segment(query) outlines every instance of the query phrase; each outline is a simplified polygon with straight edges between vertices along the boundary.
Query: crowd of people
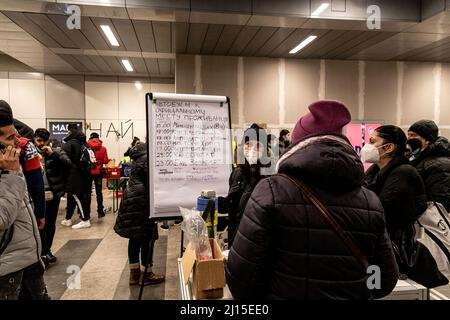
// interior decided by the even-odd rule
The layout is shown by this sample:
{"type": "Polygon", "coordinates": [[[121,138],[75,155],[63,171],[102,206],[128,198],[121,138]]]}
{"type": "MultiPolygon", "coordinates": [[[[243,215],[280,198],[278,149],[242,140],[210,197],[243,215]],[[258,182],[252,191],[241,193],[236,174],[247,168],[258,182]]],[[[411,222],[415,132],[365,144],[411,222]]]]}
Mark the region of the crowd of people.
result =
{"type": "MultiPolygon", "coordinates": [[[[397,250],[414,231],[412,227],[431,201],[439,202],[450,212],[450,142],[439,134],[439,127],[431,120],[419,120],[405,132],[395,125],[383,125],[374,131],[368,142],[358,154],[342,131],[351,121],[351,114],[345,105],[338,101],[322,100],[309,105],[309,112],[298,120],[293,131],[283,130],[275,137],[255,123],[247,129],[237,149],[238,162],[230,175],[228,196],[221,198],[219,211],[228,213],[228,243],[230,250],[225,269],[228,286],[235,299],[371,299],[384,297],[392,291],[401,275],[410,272],[399,259],[397,250]],[[379,266],[381,286],[372,289],[367,286],[367,265],[379,266]],[[363,163],[371,163],[370,167],[365,173],[363,163]]],[[[49,299],[43,277],[46,266],[57,261],[51,250],[56,228],[56,220],[62,197],[67,199],[66,215],[60,224],[75,229],[89,228],[91,224],[91,196],[93,183],[96,191],[98,219],[105,216],[102,192],[102,172],[109,159],[98,133],[92,133],[89,138],[74,124],[68,127],[69,133],[60,147],[52,147],[49,130],[42,128],[33,130],[13,117],[12,108],[4,101],[0,101],[0,246],[0,299],[49,299]],[[72,226],[75,209],[80,213],[80,222],[72,226]]],[[[147,144],[135,138],[125,154],[133,161],[133,168],[125,190],[113,230],[120,236],[128,239],[129,285],[150,285],[165,282],[165,276],[153,273],[153,248],[158,236],[158,225],[148,217],[148,163],[147,144]]]]}
{"type": "Polygon", "coordinates": [[[99,219],[105,216],[102,193],[101,169],[109,162],[106,148],[102,144],[97,133],[92,133],[88,142],[84,133],[74,123],[68,126],[69,133],[61,147],[52,147],[50,133],[46,128],[32,129],[14,118],[12,110],[8,103],[0,100],[0,171],[1,204],[0,211],[0,299],[49,299],[42,276],[48,265],[57,261],[51,250],[56,229],[56,221],[62,197],[66,195],[67,203],[66,216],[61,225],[78,229],[90,227],[90,214],[92,185],[94,181],[97,197],[97,210],[99,219]],[[72,226],[72,216],[77,207],[82,221],[72,226]]]}
{"type": "Polygon", "coordinates": [[[227,282],[234,299],[345,299],[359,300],[381,298],[391,293],[399,278],[407,276],[417,280],[429,288],[449,283],[447,278],[433,279],[436,264],[430,264],[417,275],[403,259],[398,249],[413,239],[414,224],[425,211],[429,202],[438,202],[450,211],[450,142],[439,134],[439,129],[433,121],[421,120],[412,125],[407,132],[393,125],[385,125],[377,128],[359,154],[355,150],[343,133],[343,129],[352,119],[346,106],[336,101],[319,101],[309,106],[310,112],[300,118],[291,134],[292,143],[284,150],[287,133],[280,137],[280,155],[274,175],[264,177],[265,167],[261,150],[271,147],[265,145],[265,131],[256,125],[248,129],[258,133],[245,134],[240,146],[245,160],[231,174],[229,192],[225,202],[230,216],[229,233],[230,251],[226,267],[227,282]],[[367,265],[380,267],[380,286],[371,289],[367,284],[367,265]],[[363,162],[372,164],[368,171],[364,172],[363,162]]]}

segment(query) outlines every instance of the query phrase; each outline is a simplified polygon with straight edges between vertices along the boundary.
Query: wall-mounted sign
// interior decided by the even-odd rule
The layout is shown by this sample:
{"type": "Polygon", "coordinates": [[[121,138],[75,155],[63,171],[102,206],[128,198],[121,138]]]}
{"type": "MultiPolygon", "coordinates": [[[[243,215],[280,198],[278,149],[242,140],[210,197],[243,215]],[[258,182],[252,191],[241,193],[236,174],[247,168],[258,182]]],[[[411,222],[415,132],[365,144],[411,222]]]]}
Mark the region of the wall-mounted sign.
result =
{"type": "Polygon", "coordinates": [[[50,134],[50,140],[54,145],[56,144],[60,144],[63,140],[68,134],[68,126],[71,124],[75,124],[78,126],[79,130],[84,132],[83,128],[84,120],[62,119],[48,119],[47,122],[47,129],[49,130],[50,134]]]}

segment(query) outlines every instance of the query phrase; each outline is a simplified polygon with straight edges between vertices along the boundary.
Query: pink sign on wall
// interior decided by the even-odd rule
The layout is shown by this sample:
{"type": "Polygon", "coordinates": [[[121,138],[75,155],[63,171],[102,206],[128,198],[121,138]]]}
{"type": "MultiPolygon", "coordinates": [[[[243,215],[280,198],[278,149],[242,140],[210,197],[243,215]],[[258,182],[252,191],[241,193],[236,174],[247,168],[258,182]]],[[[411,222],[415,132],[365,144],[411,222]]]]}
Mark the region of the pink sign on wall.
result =
{"type": "MultiPolygon", "coordinates": [[[[361,122],[363,123],[352,123],[346,126],[346,135],[352,145],[359,156],[362,147],[367,143],[369,143],[370,138],[376,128],[377,128],[383,125],[380,123],[367,123],[361,122]]],[[[365,171],[369,168],[371,164],[364,163],[365,171]]]]}

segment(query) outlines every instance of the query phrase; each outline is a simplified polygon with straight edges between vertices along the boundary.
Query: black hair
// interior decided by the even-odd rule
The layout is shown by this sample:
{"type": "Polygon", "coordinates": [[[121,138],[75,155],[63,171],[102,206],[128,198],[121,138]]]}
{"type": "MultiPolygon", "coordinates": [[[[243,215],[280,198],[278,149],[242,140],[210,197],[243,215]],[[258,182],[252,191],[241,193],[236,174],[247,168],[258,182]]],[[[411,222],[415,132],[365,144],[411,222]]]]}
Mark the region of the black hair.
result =
{"type": "Polygon", "coordinates": [[[278,139],[274,136],[276,135],[270,134],[267,136],[267,140],[268,146],[273,142],[277,140],[278,139]]]}
{"type": "Polygon", "coordinates": [[[12,110],[10,106],[6,101],[2,100],[0,100],[0,127],[4,127],[9,126],[13,124],[13,115],[12,110]]]}
{"type": "Polygon", "coordinates": [[[95,132],[92,132],[90,135],[90,139],[99,139],[99,134],[95,132]]]}
{"type": "Polygon", "coordinates": [[[78,130],[78,125],[75,123],[71,123],[68,125],[68,129],[69,131],[72,130],[78,130]]]}
{"type": "Polygon", "coordinates": [[[131,146],[133,147],[138,143],[136,142],[140,142],[140,139],[139,138],[135,136],[134,138],[133,136],[133,140],[131,146]]]}
{"type": "Polygon", "coordinates": [[[48,141],[50,137],[50,133],[47,129],[43,128],[39,128],[35,130],[34,137],[37,137],[43,139],[44,141],[48,141]]]}
{"type": "Polygon", "coordinates": [[[286,135],[290,133],[290,131],[286,129],[282,129],[284,130],[281,130],[280,134],[280,138],[284,138],[286,135]]]}
{"type": "Polygon", "coordinates": [[[390,143],[394,144],[398,147],[394,156],[405,156],[407,139],[406,135],[402,129],[396,126],[392,125],[384,125],[374,130],[382,140],[383,138],[384,144],[390,143]]]}

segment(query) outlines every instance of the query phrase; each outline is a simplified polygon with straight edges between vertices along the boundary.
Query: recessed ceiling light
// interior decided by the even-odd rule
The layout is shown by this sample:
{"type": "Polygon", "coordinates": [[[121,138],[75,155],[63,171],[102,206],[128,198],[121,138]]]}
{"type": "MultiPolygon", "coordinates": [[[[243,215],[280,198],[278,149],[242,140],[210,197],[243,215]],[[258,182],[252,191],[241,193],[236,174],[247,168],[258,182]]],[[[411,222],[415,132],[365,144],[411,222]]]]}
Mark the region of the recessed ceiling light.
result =
{"type": "Polygon", "coordinates": [[[128,72],[133,72],[133,69],[128,59],[123,59],[121,60],[124,67],[128,72]]]}
{"type": "Polygon", "coordinates": [[[114,35],[112,31],[110,26],[108,25],[102,25],[100,26],[102,30],[106,36],[112,46],[120,46],[117,39],[114,35]]]}
{"type": "Polygon", "coordinates": [[[325,11],[330,5],[329,3],[323,3],[310,15],[313,17],[317,17],[325,11]]]}
{"type": "Polygon", "coordinates": [[[304,40],[298,45],[289,52],[291,54],[295,54],[299,52],[301,50],[307,46],[318,37],[313,35],[311,36],[310,36],[304,40]]]}
{"type": "Polygon", "coordinates": [[[136,81],[135,84],[135,88],[136,86],[137,90],[141,91],[143,87],[141,82],[140,81],[136,81]]]}

